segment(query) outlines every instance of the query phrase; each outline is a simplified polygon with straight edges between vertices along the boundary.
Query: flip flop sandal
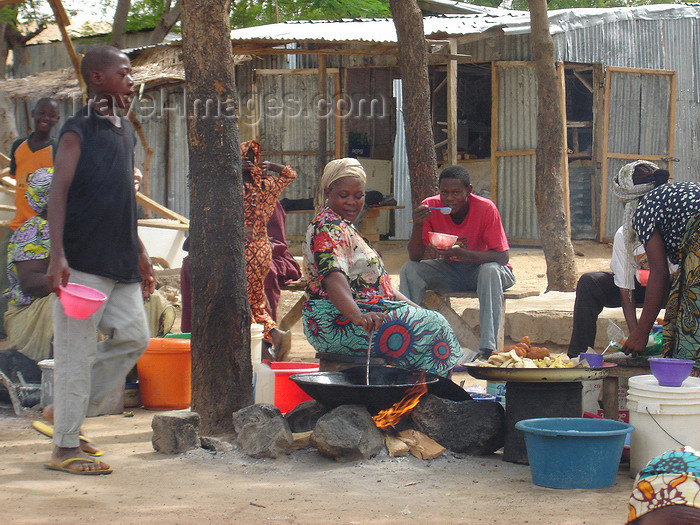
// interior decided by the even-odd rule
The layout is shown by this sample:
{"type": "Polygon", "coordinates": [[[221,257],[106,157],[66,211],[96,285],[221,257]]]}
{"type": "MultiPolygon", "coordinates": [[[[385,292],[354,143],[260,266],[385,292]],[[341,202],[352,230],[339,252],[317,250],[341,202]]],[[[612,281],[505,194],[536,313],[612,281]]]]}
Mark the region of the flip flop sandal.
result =
{"type": "Polygon", "coordinates": [[[50,470],[60,471],[78,475],[104,475],[112,473],[112,469],[109,468],[96,470],[82,470],[74,468],[70,468],[69,464],[76,462],[91,463],[96,464],[101,463],[100,460],[91,458],[68,458],[59,464],[51,463],[45,463],[44,467],[50,470]]]}
{"type": "MultiPolygon", "coordinates": [[[[40,421],[32,421],[32,427],[41,434],[49,438],[53,438],[54,432],[53,426],[47,424],[40,421]]],[[[96,448],[95,451],[91,452],[83,451],[91,456],[96,457],[102,456],[105,453],[101,450],[96,448]]],[[[83,443],[89,444],[94,446],[93,441],[86,437],[87,436],[80,435],[79,438],[82,444],[83,443]]]]}

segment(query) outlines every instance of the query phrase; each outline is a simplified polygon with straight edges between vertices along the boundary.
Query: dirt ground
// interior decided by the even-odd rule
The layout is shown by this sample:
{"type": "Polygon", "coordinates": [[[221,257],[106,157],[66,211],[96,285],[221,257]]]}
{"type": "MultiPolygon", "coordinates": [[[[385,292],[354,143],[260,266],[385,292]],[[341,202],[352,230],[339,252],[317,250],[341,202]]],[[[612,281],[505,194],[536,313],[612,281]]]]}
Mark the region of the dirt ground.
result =
{"type": "MultiPolygon", "coordinates": [[[[78,476],[42,469],[42,462],[48,459],[51,442],[31,429],[29,419],[13,417],[6,407],[0,414],[0,483],[4,495],[2,513],[4,523],[213,523],[399,523],[532,524],[595,524],[624,523],[632,481],[626,466],[621,467],[614,487],[597,490],[555,490],[532,485],[529,467],[503,462],[499,453],[486,457],[460,456],[449,452],[432,461],[423,461],[413,457],[391,458],[384,452],[372,459],[350,463],[337,463],[322,457],[313,449],[299,450],[284,458],[255,460],[237,451],[217,453],[197,450],[178,456],[167,456],[154,452],[151,443],[151,420],[154,412],[136,408],[132,417],[117,415],[87,419],[83,430],[106,451],[105,459],[115,470],[110,476],[78,476]]],[[[543,252],[536,248],[516,248],[512,250],[512,261],[519,284],[542,292],[546,286],[543,252]]],[[[610,253],[608,246],[585,242],[576,244],[578,272],[605,269],[610,253]]],[[[406,255],[401,243],[379,243],[391,274],[396,275],[406,255]]],[[[313,360],[313,354],[296,324],[292,360],[299,361],[313,360]]],[[[281,314],[295,302],[296,294],[284,293],[281,314]]],[[[456,381],[466,379],[469,384],[484,384],[460,374],[456,381]]]]}

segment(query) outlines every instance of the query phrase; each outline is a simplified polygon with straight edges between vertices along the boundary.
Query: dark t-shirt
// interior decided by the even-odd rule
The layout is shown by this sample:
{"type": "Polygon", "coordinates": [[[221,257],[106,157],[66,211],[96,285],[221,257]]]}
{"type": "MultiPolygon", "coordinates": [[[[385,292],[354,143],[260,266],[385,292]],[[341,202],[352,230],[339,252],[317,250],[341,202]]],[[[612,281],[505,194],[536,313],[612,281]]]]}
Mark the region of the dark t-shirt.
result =
{"type": "Polygon", "coordinates": [[[80,139],[81,151],[74,177],[68,193],[64,237],[64,250],[69,266],[77,270],[105,277],[122,282],[137,282],[141,280],[138,264],[139,243],[137,229],[136,201],[134,187],[133,156],[136,139],[133,127],[128,120],[121,118],[121,127],[116,127],[105,118],[85,107],[66,122],[61,131],[61,136],[67,132],[75,132],[80,139]]]}

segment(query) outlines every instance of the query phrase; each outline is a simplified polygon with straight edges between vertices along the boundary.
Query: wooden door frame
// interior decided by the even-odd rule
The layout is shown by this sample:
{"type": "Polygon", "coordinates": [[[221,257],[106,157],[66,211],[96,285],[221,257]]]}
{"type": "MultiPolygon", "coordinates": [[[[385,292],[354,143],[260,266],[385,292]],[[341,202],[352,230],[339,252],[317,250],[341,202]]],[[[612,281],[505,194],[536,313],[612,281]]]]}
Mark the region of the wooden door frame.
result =
{"type": "Polygon", "coordinates": [[[607,207],[608,159],[614,159],[627,160],[631,162],[641,159],[656,162],[660,161],[668,163],[668,170],[672,179],[673,169],[672,159],[674,151],[675,134],[677,73],[675,70],[669,70],[638,68],[629,68],[614,66],[607,66],[605,73],[604,103],[603,116],[603,144],[601,152],[601,215],[599,233],[599,242],[612,242],[611,238],[605,237],[607,207]],[[667,153],[663,155],[635,154],[611,153],[609,151],[610,93],[612,73],[621,73],[649,75],[667,75],[671,76],[669,114],[669,131],[667,153]]]}

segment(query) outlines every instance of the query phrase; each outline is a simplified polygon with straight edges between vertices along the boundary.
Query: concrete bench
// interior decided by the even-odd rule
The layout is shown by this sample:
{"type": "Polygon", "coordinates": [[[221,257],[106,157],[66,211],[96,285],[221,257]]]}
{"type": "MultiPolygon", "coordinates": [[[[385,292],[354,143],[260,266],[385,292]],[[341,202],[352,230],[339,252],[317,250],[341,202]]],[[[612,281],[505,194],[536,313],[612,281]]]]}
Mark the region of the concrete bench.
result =
{"type": "MultiPolygon", "coordinates": [[[[476,351],[480,350],[480,336],[475,327],[471,326],[465,319],[452,308],[451,299],[466,298],[478,299],[476,292],[443,292],[432,290],[428,290],[422,304],[426,308],[439,312],[444,316],[454,331],[457,338],[461,345],[476,351]]],[[[516,290],[512,289],[504,291],[504,301],[497,339],[497,349],[502,349],[504,345],[505,301],[524,298],[539,295],[534,291],[516,290]]]]}

